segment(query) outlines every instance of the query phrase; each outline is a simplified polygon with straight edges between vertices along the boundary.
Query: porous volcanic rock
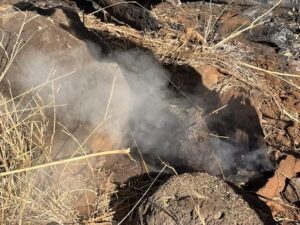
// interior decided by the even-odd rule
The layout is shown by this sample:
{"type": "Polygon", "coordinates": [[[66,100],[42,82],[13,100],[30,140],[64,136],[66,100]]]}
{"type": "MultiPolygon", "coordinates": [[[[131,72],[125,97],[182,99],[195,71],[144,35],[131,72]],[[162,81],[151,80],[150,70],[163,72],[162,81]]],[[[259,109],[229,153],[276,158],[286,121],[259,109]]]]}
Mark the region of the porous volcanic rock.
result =
{"type": "Polygon", "coordinates": [[[162,225],[185,224],[193,225],[204,224],[215,225],[219,224],[226,225],[232,225],[236,224],[243,225],[254,225],[263,224],[263,223],[257,214],[250,207],[247,202],[244,201],[242,197],[238,195],[223,181],[217,178],[204,173],[195,173],[193,174],[185,174],[178,176],[173,176],[150,197],[141,204],[136,214],[137,218],[137,224],[147,225],[164,224],[162,225]]]}

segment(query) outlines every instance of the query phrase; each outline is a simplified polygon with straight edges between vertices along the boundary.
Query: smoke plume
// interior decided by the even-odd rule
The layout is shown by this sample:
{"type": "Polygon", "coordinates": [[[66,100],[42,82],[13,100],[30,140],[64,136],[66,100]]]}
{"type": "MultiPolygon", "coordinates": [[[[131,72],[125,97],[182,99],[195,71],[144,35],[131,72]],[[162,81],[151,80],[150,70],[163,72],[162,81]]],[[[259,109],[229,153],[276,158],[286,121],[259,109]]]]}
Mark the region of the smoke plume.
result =
{"type": "MultiPolygon", "coordinates": [[[[245,155],[242,163],[236,161],[235,156],[240,152],[236,147],[222,140],[210,137],[205,122],[201,120],[201,112],[193,106],[187,107],[187,99],[174,94],[168,87],[171,74],[153,57],[141,51],[134,51],[114,52],[106,56],[101,55],[101,49],[89,43],[87,47],[80,47],[66,51],[62,54],[47,54],[37,51],[24,54],[18,60],[18,66],[12,69],[8,77],[15,95],[33,88],[32,94],[38,92],[43,99],[45,104],[55,104],[57,120],[68,128],[80,140],[82,135],[81,129],[88,133],[104,120],[106,122],[98,132],[104,132],[113,140],[121,140],[119,145],[131,145],[140,149],[146,157],[151,158],[150,162],[159,157],[176,166],[206,171],[212,174],[219,175],[225,171],[230,174],[239,167],[249,170],[257,170],[259,164],[270,165],[264,150],[252,151],[245,155]]],[[[60,146],[60,151],[65,152],[64,148],[60,146]]],[[[63,156],[72,153],[59,153],[63,156]]],[[[201,98],[201,96],[193,96],[193,98],[201,98]]]]}

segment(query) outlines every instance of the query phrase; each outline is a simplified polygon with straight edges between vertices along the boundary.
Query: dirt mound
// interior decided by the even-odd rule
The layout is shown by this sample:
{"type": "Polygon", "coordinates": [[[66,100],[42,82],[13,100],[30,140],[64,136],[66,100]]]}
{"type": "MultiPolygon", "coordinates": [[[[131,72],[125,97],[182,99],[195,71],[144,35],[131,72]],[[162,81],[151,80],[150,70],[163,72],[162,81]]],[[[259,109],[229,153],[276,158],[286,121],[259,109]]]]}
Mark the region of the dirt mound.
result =
{"type": "Polygon", "coordinates": [[[259,217],[239,195],[235,194],[233,190],[223,181],[204,173],[196,173],[194,174],[185,174],[173,177],[169,180],[156,191],[153,196],[149,198],[141,204],[137,213],[138,224],[147,225],[154,225],[162,223],[166,225],[177,224],[188,224],[192,225],[205,224],[215,225],[217,224],[230,225],[234,224],[247,225],[254,225],[263,224],[259,217]]]}

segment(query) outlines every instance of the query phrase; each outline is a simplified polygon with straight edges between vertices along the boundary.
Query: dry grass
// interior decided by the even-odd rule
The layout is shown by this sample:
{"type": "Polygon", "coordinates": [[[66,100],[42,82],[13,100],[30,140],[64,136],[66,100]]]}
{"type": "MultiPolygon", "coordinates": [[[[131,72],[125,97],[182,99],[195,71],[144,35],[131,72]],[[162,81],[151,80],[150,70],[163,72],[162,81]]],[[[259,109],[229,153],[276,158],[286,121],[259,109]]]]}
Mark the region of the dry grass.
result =
{"type": "MultiPolygon", "coordinates": [[[[108,41],[116,44],[123,43],[120,47],[124,46],[123,42],[127,40],[152,51],[161,62],[168,64],[187,64],[195,68],[205,64],[212,65],[225,75],[215,86],[215,90],[222,93],[234,88],[242,88],[250,95],[255,95],[260,102],[267,101],[271,102],[281,115],[293,115],[294,113],[289,111],[279,98],[278,93],[282,92],[286,92],[286,84],[288,84],[290,89],[298,91],[300,88],[296,81],[300,75],[285,73],[281,71],[273,71],[260,68],[255,65],[257,55],[252,50],[240,45],[239,43],[234,42],[235,38],[252,29],[265,23],[267,18],[273,10],[281,4],[282,0],[278,0],[276,4],[260,16],[253,20],[250,24],[235,31],[227,37],[218,42],[214,42],[214,38],[212,35],[210,40],[206,40],[214,30],[217,22],[226,9],[222,10],[219,15],[213,15],[209,12],[208,20],[204,32],[201,36],[205,38],[201,44],[195,40],[190,39],[193,35],[183,42],[182,39],[187,37],[186,33],[169,28],[168,24],[159,31],[159,35],[153,36],[152,33],[143,33],[129,27],[119,26],[112,24],[103,23],[92,16],[86,16],[86,23],[87,27],[99,32],[106,37],[108,41]],[[276,79],[283,81],[279,86],[276,79]],[[275,88],[274,83],[277,83],[275,88]]],[[[297,116],[293,116],[293,121],[298,121],[297,116]]]]}
{"type": "Polygon", "coordinates": [[[91,211],[91,216],[87,223],[91,220],[96,220],[98,224],[106,223],[111,221],[113,213],[109,208],[109,196],[114,193],[111,187],[104,189],[95,188],[90,190],[78,181],[75,189],[68,184],[78,177],[75,178],[69,177],[61,182],[56,178],[60,170],[58,166],[62,164],[65,166],[73,161],[82,160],[92,157],[109,154],[129,153],[130,150],[110,152],[102,152],[53,162],[51,158],[51,138],[52,132],[49,128],[49,121],[45,111],[54,109],[56,106],[51,102],[45,105],[38,93],[34,94],[26,92],[18,98],[6,97],[0,94],[0,173],[2,177],[0,179],[0,206],[1,204],[0,221],[1,224],[45,224],[49,222],[56,222],[60,224],[68,223],[77,224],[80,218],[77,210],[73,207],[79,195],[89,192],[94,192],[97,197],[97,208],[91,211]]]}
{"type": "MultiPolygon", "coordinates": [[[[0,224],[40,224],[50,222],[76,224],[80,222],[78,211],[71,206],[74,201],[75,193],[95,192],[97,196],[96,204],[91,211],[91,216],[81,223],[90,224],[111,224],[114,212],[109,206],[110,197],[113,193],[113,189],[108,185],[109,181],[106,181],[103,189],[88,190],[81,186],[76,190],[71,190],[60,184],[53,182],[54,175],[59,168],[53,167],[51,156],[51,144],[54,140],[52,131],[48,129],[50,122],[45,113],[47,109],[52,109],[55,115],[55,101],[45,105],[38,93],[34,95],[29,91],[15,98],[11,96],[10,99],[0,94],[0,173],[22,169],[22,173],[14,174],[0,179],[0,203],[1,207],[0,224]],[[37,165],[47,165],[29,173],[26,168],[36,168],[37,165]]],[[[198,43],[194,44],[189,41],[185,42],[180,41],[183,35],[175,31],[169,36],[178,37],[168,39],[167,36],[155,38],[150,34],[142,34],[133,29],[126,27],[120,27],[110,24],[89,24],[94,18],[87,16],[88,25],[118,38],[125,38],[152,50],[163,62],[168,63],[189,64],[196,68],[202,64],[209,64],[217,67],[219,71],[228,75],[216,85],[216,89],[220,92],[239,86],[249,90],[254,90],[260,93],[266,98],[271,99],[280,111],[297,121],[300,120],[287,111],[284,106],[279,100],[272,86],[266,85],[270,74],[296,85],[293,80],[289,80],[279,72],[262,70],[248,63],[254,61],[250,53],[244,52],[236,45],[229,42],[243,32],[253,28],[257,25],[255,21],[247,28],[234,34],[213,46],[209,40],[204,40],[205,45],[210,42],[210,46],[202,46],[198,43]]],[[[11,56],[5,52],[4,46],[0,45],[9,63],[0,76],[1,81],[24,43],[18,33],[15,50],[11,56]]],[[[46,85],[52,84],[55,80],[51,80],[36,88],[35,91],[46,85]]],[[[208,27],[204,37],[207,38],[214,28],[208,27]]],[[[210,19],[209,26],[214,26],[215,22],[210,19]]],[[[201,220],[201,224],[205,224],[205,220],[201,220]]],[[[84,143],[79,143],[80,149],[84,143]]],[[[24,24],[29,21],[25,19],[24,24]]],[[[147,193],[147,189],[142,197],[147,193]]],[[[24,29],[23,25],[20,30],[24,29]]]]}
{"type": "MultiPolygon", "coordinates": [[[[2,173],[39,164],[50,159],[50,147],[47,142],[47,135],[48,122],[41,99],[37,96],[32,96],[28,100],[29,96],[24,96],[20,99],[12,101],[1,95],[1,119],[0,117],[1,135],[0,139],[1,147],[0,161],[2,173]]],[[[61,204],[57,190],[49,190],[45,191],[41,190],[38,184],[42,175],[43,171],[39,173],[25,173],[9,176],[1,179],[0,196],[1,194],[1,224],[31,224],[38,221],[43,221],[52,220],[60,222],[70,218],[74,218],[75,212],[61,204]]]]}
{"type": "Polygon", "coordinates": [[[2,52],[2,56],[0,56],[5,58],[1,60],[6,61],[6,65],[2,68],[1,67],[0,82],[1,82],[5,76],[8,70],[9,70],[15,59],[18,54],[30,39],[33,37],[34,33],[26,40],[23,40],[21,36],[25,26],[32,21],[38,17],[39,15],[34,16],[28,18],[28,14],[21,11],[23,15],[23,21],[18,32],[15,35],[13,43],[13,46],[10,52],[7,51],[7,40],[11,38],[10,35],[0,28],[1,35],[0,44],[0,49],[2,52]]]}
{"type": "MultiPolygon", "coordinates": [[[[0,224],[6,225],[25,224],[46,224],[52,222],[60,224],[111,224],[114,212],[109,206],[111,196],[114,192],[114,187],[111,186],[107,176],[100,176],[104,173],[100,170],[93,171],[93,175],[103,178],[87,185],[77,177],[62,176],[64,172],[72,170],[69,163],[80,160],[89,165],[88,158],[105,155],[122,153],[129,154],[129,150],[99,152],[94,154],[79,156],[72,155],[71,158],[56,161],[52,160],[52,147],[55,140],[55,131],[57,133],[56,108],[61,106],[55,105],[54,83],[72,74],[72,72],[52,79],[54,70],[49,73],[48,80],[41,84],[16,96],[9,89],[7,94],[0,93],[0,217],[0,224]],[[89,210],[89,214],[84,219],[74,206],[79,197],[87,195],[87,193],[95,194],[96,202],[89,210]],[[39,93],[45,86],[52,87],[53,99],[45,103],[39,93]]],[[[24,19],[19,32],[15,34],[12,51],[8,52],[5,46],[5,31],[1,30],[0,48],[6,63],[1,69],[0,80],[5,87],[10,86],[2,82],[20,51],[30,39],[22,40],[21,34],[26,24],[37,17],[28,18],[27,13],[23,13],[24,19]]],[[[76,154],[80,150],[84,153],[84,144],[92,134],[82,143],[75,139],[73,141],[78,144],[78,150],[74,149],[76,154]]],[[[87,201],[87,206],[91,203],[87,201]]]]}

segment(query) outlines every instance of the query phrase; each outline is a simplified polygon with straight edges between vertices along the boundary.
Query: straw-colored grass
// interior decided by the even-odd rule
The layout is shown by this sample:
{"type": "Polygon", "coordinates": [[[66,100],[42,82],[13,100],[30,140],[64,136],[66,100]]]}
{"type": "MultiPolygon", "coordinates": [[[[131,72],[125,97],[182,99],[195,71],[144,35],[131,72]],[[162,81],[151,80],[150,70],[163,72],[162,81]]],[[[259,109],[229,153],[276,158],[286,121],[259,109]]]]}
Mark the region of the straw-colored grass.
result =
{"type": "MultiPolygon", "coordinates": [[[[25,16],[19,32],[15,34],[12,51],[8,52],[5,46],[5,31],[1,30],[0,47],[6,62],[5,67],[1,69],[0,79],[1,85],[7,89],[5,93],[0,93],[0,224],[6,225],[25,224],[46,224],[52,222],[60,224],[111,224],[114,211],[109,207],[110,197],[115,191],[106,175],[101,177],[105,180],[90,181],[88,186],[83,182],[86,177],[81,180],[79,177],[65,176],[61,179],[65,171],[72,171],[68,165],[78,161],[88,164],[88,158],[116,154],[129,154],[130,150],[114,150],[97,152],[92,154],[85,154],[84,150],[85,144],[95,131],[93,131],[82,144],[77,140],[73,141],[78,144],[78,150],[74,149],[74,153],[79,153],[79,148],[84,154],[80,156],[73,154],[70,158],[53,161],[52,157],[53,145],[55,141],[56,123],[56,107],[64,107],[55,103],[54,84],[65,77],[72,76],[73,72],[52,78],[54,71],[50,71],[47,81],[20,94],[16,95],[9,89],[9,84],[3,83],[12,65],[20,51],[30,39],[24,41],[21,35],[25,25],[37,17],[28,18],[27,13],[21,13],[25,16]],[[86,218],[82,217],[74,206],[79,196],[85,195],[90,192],[96,196],[96,203],[86,218]],[[39,94],[45,86],[52,87],[53,99],[45,102],[39,94]]],[[[96,170],[92,173],[99,177],[104,172],[96,170]]],[[[69,133],[69,137],[75,138],[69,133]]]]}
{"type": "MultiPolygon", "coordinates": [[[[50,147],[47,143],[47,131],[49,121],[45,115],[43,104],[41,100],[38,96],[31,96],[29,100],[26,95],[20,99],[12,101],[1,95],[0,127],[1,131],[0,140],[1,150],[0,159],[1,173],[3,173],[21,168],[31,167],[49,160],[50,156],[50,147]]],[[[30,173],[24,173],[22,174],[14,175],[1,178],[0,188],[1,204],[1,211],[0,218],[1,224],[33,224],[39,221],[59,221],[70,220],[70,218],[75,218],[76,212],[69,209],[60,203],[56,190],[52,190],[42,191],[37,185],[39,175],[30,173]]]]}
{"type": "Polygon", "coordinates": [[[0,197],[0,224],[43,224],[51,222],[56,222],[60,224],[69,223],[77,224],[80,218],[77,210],[73,207],[79,195],[93,191],[97,197],[97,209],[91,211],[91,218],[87,221],[96,220],[98,224],[111,222],[113,212],[109,207],[109,196],[114,192],[110,187],[106,190],[101,190],[97,188],[90,190],[78,181],[78,188],[68,187],[68,184],[75,178],[69,177],[61,183],[56,177],[60,168],[56,167],[62,165],[64,166],[78,160],[84,161],[91,157],[95,157],[112,154],[129,154],[129,149],[124,150],[104,151],[87,155],[79,156],[57,161],[52,161],[51,156],[51,138],[51,129],[49,129],[49,120],[44,111],[57,107],[52,103],[44,104],[38,94],[27,93],[18,98],[6,97],[0,94],[0,197]]]}

